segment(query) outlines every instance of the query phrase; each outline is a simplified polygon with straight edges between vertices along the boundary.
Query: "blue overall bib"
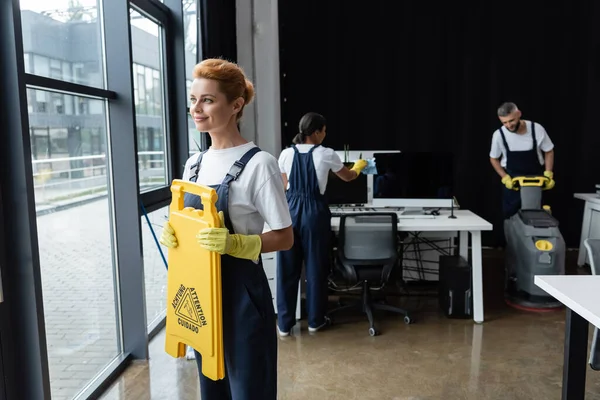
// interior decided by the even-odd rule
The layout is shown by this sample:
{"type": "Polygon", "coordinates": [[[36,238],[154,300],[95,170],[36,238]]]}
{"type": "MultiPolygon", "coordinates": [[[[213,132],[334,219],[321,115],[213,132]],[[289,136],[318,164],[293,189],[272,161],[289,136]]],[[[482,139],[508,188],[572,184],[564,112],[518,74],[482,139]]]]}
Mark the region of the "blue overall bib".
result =
{"type": "Polygon", "coordinates": [[[295,311],[297,303],[298,286],[300,281],[303,259],[305,263],[307,284],[306,290],[308,319],[309,327],[316,328],[324,324],[326,320],[327,296],[327,279],[329,260],[331,225],[331,214],[326,199],[320,192],[318,181],[313,159],[313,152],[319,145],[314,146],[306,153],[300,153],[294,144],[294,158],[289,180],[289,188],[286,193],[291,216],[294,235],[294,244],[290,250],[279,252],[277,276],[277,291],[278,323],[280,331],[288,333],[295,324],[295,311]]]}
{"type": "MultiPolygon", "coordinates": [[[[501,137],[506,150],[506,172],[513,178],[520,176],[543,176],[544,168],[539,161],[537,149],[537,142],[535,134],[535,124],[532,120],[531,124],[532,134],[532,149],[523,151],[510,151],[502,126],[500,130],[501,137]]],[[[505,220],[518,212],[521,206],[521,201],[520,192],[503,187],[503,213],[505,220]]]]}
{"type": "MultiPolygon", "coordinates": [[[[270,288],[261,261],[257,264],[250,260],[237,258],[227,255],[221,255],[222,273],[222,292],[223,332],[225,367],[225,379],[218,381],[213,381],[202,374],[202,361],[200,353],[195,353],[200,378],[201,396],[202,400],[275,400],[277,396],[277,338],[274,324],[275,316],[270,288]]],[[[217,191],[218,197],[216,208],[224,213],[226,227],[234,233],[228,209],[230,184],[239,177],[247,163],[260,149],[256,146],[244,154],[242,158],[234,163],[221,184],[212,186],[217,191]]],[[[203,209],[199,196],[185,193],[184,206],[203,209]]],[[[202,152],[197,162],[190,168],[195,171],[189,181],[196,182],[202,159],[202,152]]]]}

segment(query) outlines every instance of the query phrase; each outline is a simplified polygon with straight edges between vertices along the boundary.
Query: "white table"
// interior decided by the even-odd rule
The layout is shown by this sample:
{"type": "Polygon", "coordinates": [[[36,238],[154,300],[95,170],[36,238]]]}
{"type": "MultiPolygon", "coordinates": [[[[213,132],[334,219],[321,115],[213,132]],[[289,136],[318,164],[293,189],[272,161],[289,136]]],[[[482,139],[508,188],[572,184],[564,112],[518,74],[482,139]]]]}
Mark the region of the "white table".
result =
{"type": "Polygon", "coordinates": [[[567,307],[565,332],[562,400],[584,399],[585,393],[586,366],[588,339],[588,322],[600,328],[600,276],[580,275],[570,275],[562,276],[548,275],[544,276],[536,275],[533,282],[567,307]]]}
{"type": "Polygon", "coordinates": [[[587,260],[587,252],[584,243],[585,239],[590,238],[600,239],[600,195],[593,193],[575,193],[574,197],[585,201],[585,205],[582,226],[579,252],[578,255],[578,265],[581,266],[585,265],[587,260]]]}
{"type": "MultiPolygon", "coordinates": [[[[474,321],[480,323],[484,321],[483,293],[482,274],[482,259],[481,236],[481,231],[492,231],[493,225],[469,210],[454,210],[455,219],[449,218],[450,214],[450,210],[441,210],[439,215],[430,219],[410,218],[404,219],[399,213],[398,230],[408,232],[459,232],[460,236],[460,243],[459,254],[467,260],[469,259],[468,248],[468,244],[469,232],[471,237],[471,252],[473,297],[474,321]]],[[[340,217],[332,217],[331,222],[331,229],[335,232],[339,231],[340,217]]],[[[344,214],[350,214],[358,212],[391,212],[383,208],[378,208],[373,211],[343,211],[344,214]]],[[[335,212],[341,212],[336,209],[335,212]]]]}

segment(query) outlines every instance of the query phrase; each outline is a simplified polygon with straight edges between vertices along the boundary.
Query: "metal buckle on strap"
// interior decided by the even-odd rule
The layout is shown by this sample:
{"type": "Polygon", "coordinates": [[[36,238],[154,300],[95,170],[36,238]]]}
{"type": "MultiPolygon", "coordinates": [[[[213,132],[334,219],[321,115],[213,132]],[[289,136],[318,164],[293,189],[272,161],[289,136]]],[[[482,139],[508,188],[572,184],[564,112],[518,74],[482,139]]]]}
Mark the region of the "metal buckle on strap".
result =
{"type": "Polygon", "coordinates": [[[233,180],[237,180],[237,179],[241,173],[245,165],[243,164],[238,160],[236,160],[230,169],[228,173],[230,175],[233,177],[233,180]]]}

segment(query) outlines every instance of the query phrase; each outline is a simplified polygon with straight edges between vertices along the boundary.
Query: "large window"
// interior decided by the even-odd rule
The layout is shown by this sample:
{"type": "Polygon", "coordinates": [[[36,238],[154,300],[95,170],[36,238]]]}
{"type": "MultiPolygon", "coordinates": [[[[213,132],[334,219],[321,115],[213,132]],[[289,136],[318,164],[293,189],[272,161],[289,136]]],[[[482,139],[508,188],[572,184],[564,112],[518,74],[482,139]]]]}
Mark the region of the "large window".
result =
{"type": "Polygon", "coordinates": [[[105,87],[103,63],[103,48],[101,37],[101,25],[98,16],[100,9],[96,0],[54,0],[50,1],[30,0],[20,0],[23,37],[23,47],[26,64],[25,71],[41,76],[96,87],[105,87]]]}
{"type": "MultiPolygon", "coordinates": [[[[116,310],[110,192],[107,157],[104,146],[107,140],[106,113],[89,115],[74,121],[72,116],[53,113],[51,120],[33,113],[29,114],[31,127],[33,172],[36,204],[38,236],[50,375],[53,398],[71,398],[121,352],[116,310]],[[93,148],[100,154],[91,154],[93,148]]],[[[95,110],[106,110],[106,102],[102,100],[85,98],[95,110]]],[[[44,95],[51,98],[51,92],[30,89],[29,99],[38,99],[44,95]]],[[[81,96],[63,95],[65,100],[76,103],[82,100],[81,96]]]]}
{"type": "MultiPolygon", "coordinates": [[[[71,399],[122,352],[116,299],[111,190],[109,168],[107,113],[107,100],[80,94],[68,94],[63,91],[27,88],[32,167],[37,218],[38,239],[50,382],[53,399],[71,399]]],[[[104,89],[103,44],[98,2],[94,0],[58,0],[48,1],[20,0],[25,72],[41,77],[104,89]]]]}
{"type": "Polygon", "coordinates": [[[138,155],[138,164],[140,191],[143,192],[166,186],[168,177],[168,163],[166,146],[165,99],[163,95],[163,65],[162,26],[134,9],[131,9],[130,14],[132,44],[134,97],[136,116],[138,155]]]}

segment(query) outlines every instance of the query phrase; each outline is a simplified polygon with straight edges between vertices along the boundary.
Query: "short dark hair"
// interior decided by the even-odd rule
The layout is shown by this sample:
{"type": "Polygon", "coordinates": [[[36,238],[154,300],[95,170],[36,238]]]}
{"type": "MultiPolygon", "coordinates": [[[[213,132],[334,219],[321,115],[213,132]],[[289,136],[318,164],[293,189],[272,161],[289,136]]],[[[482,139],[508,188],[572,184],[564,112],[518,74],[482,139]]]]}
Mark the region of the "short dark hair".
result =
{"type": "Polygon", "coordinates": [[[518,110],[518,108],[516,104],[511,102],[506,102],[502,104],[501,104],[497,111],[498,116],[500,117],[504,117],[518,110]]]}

